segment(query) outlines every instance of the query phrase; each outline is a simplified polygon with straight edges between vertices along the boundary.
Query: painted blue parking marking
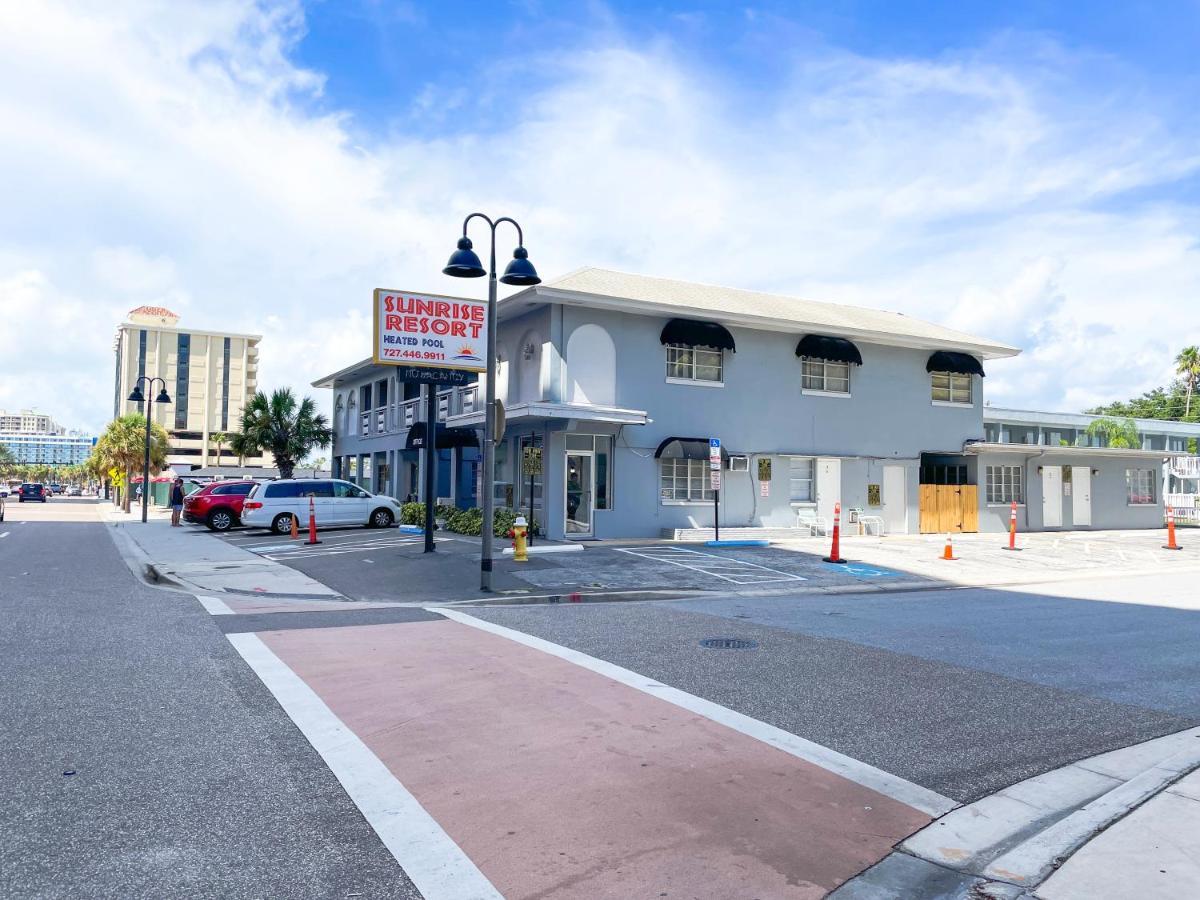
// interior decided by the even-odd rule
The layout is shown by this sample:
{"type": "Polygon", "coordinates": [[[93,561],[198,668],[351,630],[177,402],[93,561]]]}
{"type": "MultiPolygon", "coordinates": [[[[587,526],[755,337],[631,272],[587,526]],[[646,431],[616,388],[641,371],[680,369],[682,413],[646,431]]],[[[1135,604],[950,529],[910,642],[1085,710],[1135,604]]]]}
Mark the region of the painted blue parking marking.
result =
{"type": "Polygon", "coordinates": [[[889,569],[857,563],[836,564],[824,563],[827,569],[861,578],[882,578],[900,576],[904,573],[889,569]]]}

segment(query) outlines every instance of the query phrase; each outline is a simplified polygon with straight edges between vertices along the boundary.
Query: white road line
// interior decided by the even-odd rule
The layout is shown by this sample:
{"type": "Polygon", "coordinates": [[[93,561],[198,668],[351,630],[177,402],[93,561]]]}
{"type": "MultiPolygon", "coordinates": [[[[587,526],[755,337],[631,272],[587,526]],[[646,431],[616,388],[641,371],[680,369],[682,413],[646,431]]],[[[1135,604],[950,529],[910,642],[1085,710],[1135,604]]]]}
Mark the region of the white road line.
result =
{"type": "Polygon", "coordinates": [[[432,610],[456,622],[498,635],[565,660],[714,721],[926,813],[935,818],[958,806],[954,800],[863,762],[740,713],[611,663],[558,644],[476,618],[459,610],[437,608],[432,610]]]}
{"type": "Polygon", "coordinates": [[[502,896],[480,870],[359,737],[332,712],[319,696],[254,634],[227,634],[228,640],[251,667],[330,768],[389,851],[427,900],[503,900],[502,896]]]}
{"type": "Polygon", "coordinates": [[[205,609],[212,615],[230,615],[235,614],[233,610],[226,605],[223,601],[215,597],[196,595],[197,599],[205,609]]]}
{"type": "Polygon", "coordinates": [[[0,539],[5,538],[9,536],[10,532],[2,532],[4,533],[0,533],[0,539]]]}

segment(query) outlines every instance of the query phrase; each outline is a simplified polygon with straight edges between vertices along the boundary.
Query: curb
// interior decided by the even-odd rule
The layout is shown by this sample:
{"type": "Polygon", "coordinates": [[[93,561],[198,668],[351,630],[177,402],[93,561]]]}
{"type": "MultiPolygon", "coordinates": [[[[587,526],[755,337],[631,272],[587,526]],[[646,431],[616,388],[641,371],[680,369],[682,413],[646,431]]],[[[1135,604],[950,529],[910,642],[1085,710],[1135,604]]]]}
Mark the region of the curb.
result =
{"type": "Polygon", "coordinates": [[[890,855],[836,890],[831,896],[840,900],[882,900],[893,897],[1012,898],[1033,896],[1031,892],[1087,842],[1194,770],[1200,769],[1200,728],[1193,728],[1087,758],[1015,784],[972,803],[954,809],[902,842],[890,855]]]}

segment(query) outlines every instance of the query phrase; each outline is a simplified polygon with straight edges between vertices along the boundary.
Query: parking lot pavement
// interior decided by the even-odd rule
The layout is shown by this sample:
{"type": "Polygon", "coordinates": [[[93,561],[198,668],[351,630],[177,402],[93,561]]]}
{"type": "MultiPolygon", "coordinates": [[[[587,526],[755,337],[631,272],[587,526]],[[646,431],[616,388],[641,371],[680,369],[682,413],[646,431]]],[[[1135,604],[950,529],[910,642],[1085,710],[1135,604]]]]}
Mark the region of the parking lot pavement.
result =
{"type": "MultiPolygon", "coordinates": [[[[349,528],[323,529],[317,533],[321,544],[307,546],[305,533],[295,540],[260,530],[234,530],[219,536],[225,543],[301,573],[345,597],[360,603],[438,603],[480,597],[479,539],[439,532],[435,540],[435,553],[425,554],[423,536],[404,533],[396,529],[349,528]]],[[[531,593],[534,586],[511,575],[516,564],[506,559],[494,560],[493,584],[497,592],[531,593]]],[[[525,564],[534,569],[551,564],[538,557],[525,564]]]]}
{"type": "MultiPolygon", "coordinates": [[[[960,590],[905,594],[694,599],[666,603],[473,608],[472,615],[582,651],[711,700],[962,801],[971,801],[1015,782],[1087,756],[1185,728],[1200,721],[1200,708],[1194,699],[1200,679],[1194,655],[1197,625],[1143,605],[1126,609],[1108,601],[1054,600],[1051,593],[1005,593],[991,601],[960,590]],[[757,641],[757,649],[718,651],[701,648],[700,639],[732,636],[757,641]]],[[[1187,579],[1175,577],[1172,590],[1187,590],[1187,579]]]]}

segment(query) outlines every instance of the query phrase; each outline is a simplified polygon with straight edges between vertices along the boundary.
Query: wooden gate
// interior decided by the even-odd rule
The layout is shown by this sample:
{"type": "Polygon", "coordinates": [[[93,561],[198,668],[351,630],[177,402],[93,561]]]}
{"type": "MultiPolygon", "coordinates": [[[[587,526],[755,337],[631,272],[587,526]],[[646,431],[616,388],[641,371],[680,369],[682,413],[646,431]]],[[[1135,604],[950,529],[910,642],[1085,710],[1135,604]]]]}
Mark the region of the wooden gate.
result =
{"type": "Polygon", "coordinates": [[[919,496],[920,533],[957,533],[978,531],[978,489],[976,485],[943,485],[921,484],[919,496]]]}

